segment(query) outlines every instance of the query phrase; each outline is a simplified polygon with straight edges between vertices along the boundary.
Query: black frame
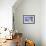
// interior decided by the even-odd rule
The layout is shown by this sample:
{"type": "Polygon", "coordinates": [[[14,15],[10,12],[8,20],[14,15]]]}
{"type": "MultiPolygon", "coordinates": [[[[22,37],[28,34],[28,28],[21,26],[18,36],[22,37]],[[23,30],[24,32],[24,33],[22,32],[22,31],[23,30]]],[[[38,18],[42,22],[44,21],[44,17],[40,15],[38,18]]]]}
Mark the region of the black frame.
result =
{"type": "Polygon", "coordinates": [[[23,15],[23,24],[35,24],[35,15],[23,15]],[[24,20],[24,16],[32,16],[34,18],[34,22],[32,23],[25,23],[24,20]]]}

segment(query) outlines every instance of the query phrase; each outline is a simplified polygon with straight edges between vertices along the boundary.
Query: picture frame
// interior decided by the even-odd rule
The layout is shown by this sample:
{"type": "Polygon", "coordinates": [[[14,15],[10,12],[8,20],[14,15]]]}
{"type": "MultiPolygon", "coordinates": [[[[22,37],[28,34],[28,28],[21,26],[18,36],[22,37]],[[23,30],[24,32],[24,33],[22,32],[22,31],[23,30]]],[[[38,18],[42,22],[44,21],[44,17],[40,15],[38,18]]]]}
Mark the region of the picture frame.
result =
{"type": "Polygon", "coordinates": [[[35,24],[35,15],[23,15],[23,24],[35,24]]]}

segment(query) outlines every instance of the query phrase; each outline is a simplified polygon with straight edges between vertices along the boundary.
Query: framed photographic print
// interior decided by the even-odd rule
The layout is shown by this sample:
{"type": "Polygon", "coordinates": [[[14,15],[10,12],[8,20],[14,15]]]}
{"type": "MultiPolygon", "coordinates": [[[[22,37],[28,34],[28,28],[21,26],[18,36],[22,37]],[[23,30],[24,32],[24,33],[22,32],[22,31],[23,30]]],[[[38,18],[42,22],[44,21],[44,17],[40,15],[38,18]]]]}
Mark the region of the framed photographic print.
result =
{"type": "Polygon", "coordinates": [[[23,24],[35,24],[35,15],[23,15],[23,24]]]}

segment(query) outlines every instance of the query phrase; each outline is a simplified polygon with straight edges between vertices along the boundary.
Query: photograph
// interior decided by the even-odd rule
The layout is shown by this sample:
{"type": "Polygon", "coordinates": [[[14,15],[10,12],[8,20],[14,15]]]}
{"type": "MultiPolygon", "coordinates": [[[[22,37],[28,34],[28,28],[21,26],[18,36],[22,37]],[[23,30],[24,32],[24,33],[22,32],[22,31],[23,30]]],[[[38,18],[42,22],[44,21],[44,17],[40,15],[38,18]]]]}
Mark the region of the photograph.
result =
{"type": "Polygon", "coordinates": [[[35,24],[35,15],[23,15],[23,24],[35,24]]]}
{"type": "Polygon", "coordinates": [[[0,46],[46,46],[46,0],[0,0],[0,46]]]}

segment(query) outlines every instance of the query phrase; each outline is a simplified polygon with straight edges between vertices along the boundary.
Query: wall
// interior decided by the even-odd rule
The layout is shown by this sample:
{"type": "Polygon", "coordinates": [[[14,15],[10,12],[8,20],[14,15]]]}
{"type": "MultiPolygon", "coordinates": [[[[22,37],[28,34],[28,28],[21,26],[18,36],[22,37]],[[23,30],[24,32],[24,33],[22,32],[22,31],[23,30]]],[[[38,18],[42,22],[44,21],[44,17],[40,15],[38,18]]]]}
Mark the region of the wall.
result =
{"type": "Polygon", "coordinates": [[[12,29],[12,8],[13,4],[17,1],[15,0],[0,0],[0,27],[6,27],[10,29],[12,29]]]}
{"type": "Polygon", "coordinates": [[[37,46],[41,46],[41,0],[24,0],[20,3],[21,4],[16,7],[16,5],[14,5],[13,10],[14,17],[15,23],[14,21],[15,27],[18,31],[18,32],[22,32],[23,33],[25,38],[31,39],[35,41],[36,45],[37,46]],[[23,24],[23,15],[35,15],[35,24],[23,24]]]}
{"type": "Polygon", "coordinates": [[[41,34],[42,46],[46,46],[46,0],[42,0],[41,3],[42,4],[41,7],[41,34]]]}

